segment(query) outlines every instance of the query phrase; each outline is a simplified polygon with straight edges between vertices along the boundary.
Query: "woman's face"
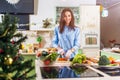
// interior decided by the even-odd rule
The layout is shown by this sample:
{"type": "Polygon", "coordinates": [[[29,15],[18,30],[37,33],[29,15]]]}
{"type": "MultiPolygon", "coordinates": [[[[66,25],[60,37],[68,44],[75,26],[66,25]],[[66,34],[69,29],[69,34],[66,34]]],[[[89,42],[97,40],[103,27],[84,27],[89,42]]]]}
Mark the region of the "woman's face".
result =
{"type": "Polygon", "coordinates": [[[67,27],[68,26],[72,18],[71,13],[68,11],[66,11],[65,14],[64,19],[66,23],[67,27]]]}

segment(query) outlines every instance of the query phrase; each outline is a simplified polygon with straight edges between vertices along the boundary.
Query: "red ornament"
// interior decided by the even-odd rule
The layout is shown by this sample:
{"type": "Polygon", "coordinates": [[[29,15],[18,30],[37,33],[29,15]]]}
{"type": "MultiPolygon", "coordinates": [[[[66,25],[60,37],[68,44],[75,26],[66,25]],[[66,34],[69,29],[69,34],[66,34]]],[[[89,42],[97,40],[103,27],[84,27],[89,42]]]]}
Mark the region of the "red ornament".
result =
{"type": "Polygon", "coordinates": [[[0,49],[0,53],[3,53],[4,52],[3,49],[0,49]]]}
{"type": "Polygon", "coordinates": [[[19,77],[17,80],[21,80],[19,77]]]}
{"type": "Polygon", "coordinates": [[[15,41],[13,40],[10,42],[13,44],[15,44],[15,41]]]}
{"type": "Polygon", "coordinates": [[[15,56],[13,59],[15,62],[17,60],[19,56],[15,56]]]}

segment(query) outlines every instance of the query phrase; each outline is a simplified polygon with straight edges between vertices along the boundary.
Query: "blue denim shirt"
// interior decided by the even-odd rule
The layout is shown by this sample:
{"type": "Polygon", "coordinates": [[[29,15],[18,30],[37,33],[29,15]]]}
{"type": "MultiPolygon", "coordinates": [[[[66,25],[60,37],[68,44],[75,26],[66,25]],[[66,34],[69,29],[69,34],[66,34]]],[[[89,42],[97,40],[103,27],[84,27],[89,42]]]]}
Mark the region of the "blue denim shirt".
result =
{"type": "Polygon", "coordinates": [[[65,53],[72,48],[76,49],[75,50],[73,53],[72,55],[71,53],[71,57],[72,59],[75,55],[76,54],[78,53],[78,49],[80,48],[80,28],[79,27],[75,27],[75,30],[68,29],[70,28],[66,26],[65,25],[63,33],[59,33],[59,27],[55,27],[54,32],[54,36],[52,42],[52,46],[56,48],[57,47],[59,46],[60,47],[63,49],[64,49],[65,53]]]}

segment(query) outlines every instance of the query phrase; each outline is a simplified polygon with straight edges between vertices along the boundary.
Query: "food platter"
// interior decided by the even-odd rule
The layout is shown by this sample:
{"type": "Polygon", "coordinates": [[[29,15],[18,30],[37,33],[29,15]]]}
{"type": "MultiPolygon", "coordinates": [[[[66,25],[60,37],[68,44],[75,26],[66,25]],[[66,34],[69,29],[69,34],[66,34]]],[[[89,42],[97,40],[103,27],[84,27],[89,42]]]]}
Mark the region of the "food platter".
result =
{"type": "Polygon", "coordinates": [[[112,52],[119,53],[120,53],[120,49],[118,48],[112,48],[112,52]]]}
{"type": "Polygon", "coordinates": [[[120,66],[118,65],[108,65],[104,66],[100,65],[102,66],[98,65],[92,65],[93,67],[105,70],[111,70],[120,68],[120,66]]]}
{"type": "Polygon", "coordinates": [[[120,50],[114,50],[111,52],[120,53],[120,50]]]}
{"type": "Polygon", "coordinates": [[[120,66],[116,66],[118,65],[114,66],[99,66],[99,68],[108,69],[113,69],[120,68],[120,66]]]}

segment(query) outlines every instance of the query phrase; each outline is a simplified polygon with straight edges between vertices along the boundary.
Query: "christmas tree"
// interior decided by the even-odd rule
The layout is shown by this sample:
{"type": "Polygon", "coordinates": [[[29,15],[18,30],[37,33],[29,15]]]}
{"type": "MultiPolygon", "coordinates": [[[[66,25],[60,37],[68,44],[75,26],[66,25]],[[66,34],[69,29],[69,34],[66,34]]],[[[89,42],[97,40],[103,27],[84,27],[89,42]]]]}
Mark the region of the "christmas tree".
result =
{"type": "Polygon", "coordinates": [[[34,78],[35,78],[35,74],[31,75],[27,75],[28,73],[34,69],[34,65],[33,67],[32,64],[33,60],[24,60],[24,58],[19,52],[20,47],[21,43],[25,41],[26,38],[27,40],[27,36],[23,36],[22,33],[17,33],[17,29],[18,19],[15,17],[8,14],[6,14],[2,16],[2,22],[0,24],[0,80],[30,80],[34,78]]]}

